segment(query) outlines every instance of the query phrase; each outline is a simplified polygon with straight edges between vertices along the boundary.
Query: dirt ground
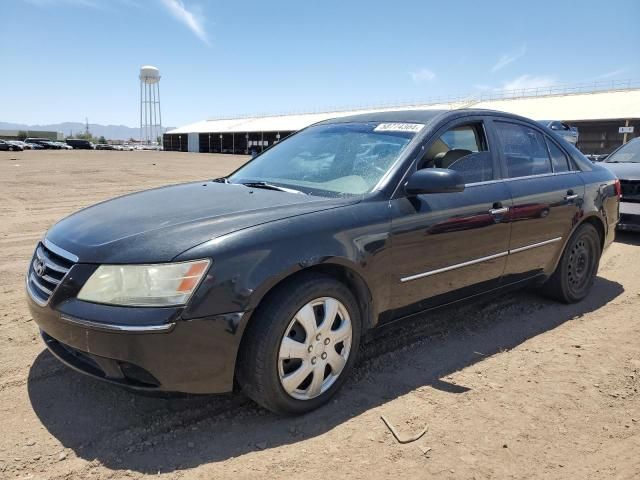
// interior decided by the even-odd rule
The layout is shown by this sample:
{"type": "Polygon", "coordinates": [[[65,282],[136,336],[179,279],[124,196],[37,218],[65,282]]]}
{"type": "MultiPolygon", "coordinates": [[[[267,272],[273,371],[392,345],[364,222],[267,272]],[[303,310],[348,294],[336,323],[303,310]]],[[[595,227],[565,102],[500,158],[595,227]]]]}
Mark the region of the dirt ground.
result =
{"type": "Polygon", "coordinates": [[[547,301],[531,292],[511,294],[467,306],[450,308],[380,332],[376,341],[365,346],[352,380],[327,407],[300,418],[280,418],[257,407],[240,394],[167,398],[140,396],[78,374],[58,362],[44,348],[24,301],[23,276],[35,244],[50,225],[79,208],[123,193],[171,183],[221,176],[243,162],[245,157],[154,152],[36,152],[0,153],[0,440],[0,478],[110,479],[147,477],[203,479],[222,478],[563,478],[640,478],[640,236],[621,235],[605,253],[590,297],[578,305],[566,306],[547,301]],[[428,428],[421,440],[405,445],[398,444],[380,419],[382,414],[407,435],[428,428]]]}

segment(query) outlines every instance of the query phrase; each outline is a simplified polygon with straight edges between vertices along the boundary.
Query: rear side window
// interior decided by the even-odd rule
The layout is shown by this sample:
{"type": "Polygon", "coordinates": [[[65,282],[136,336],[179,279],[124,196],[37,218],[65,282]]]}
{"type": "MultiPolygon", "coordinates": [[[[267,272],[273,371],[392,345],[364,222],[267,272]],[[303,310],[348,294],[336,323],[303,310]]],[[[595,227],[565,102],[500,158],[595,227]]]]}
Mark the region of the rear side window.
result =
{"type": "Polygon", "coordinates": [[[551,163],[544,138],[542,134],[535,130],[526,126],[522,125],[504,122],[495,122],[496,131],[502,147],[507,169],[507,174],[508,178],[514,178],[552,173],[551,163]]]}
{"type": "Polygon", "coordinates": [[[548,145],[553,167],[554,172],[565,172],[571,170],[569,162],[567,157],[563,151],[553,142],[547,138],[546,140],[548,145]]]}

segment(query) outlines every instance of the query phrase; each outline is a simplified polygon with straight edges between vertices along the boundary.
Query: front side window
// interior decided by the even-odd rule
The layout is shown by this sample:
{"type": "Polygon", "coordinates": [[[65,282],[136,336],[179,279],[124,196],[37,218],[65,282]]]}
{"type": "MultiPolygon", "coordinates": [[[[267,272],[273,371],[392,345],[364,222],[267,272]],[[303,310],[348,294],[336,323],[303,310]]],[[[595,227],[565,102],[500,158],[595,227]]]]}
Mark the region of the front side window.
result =
{"type": "Polygon", "coordinates": [[[507,168],[507,174],[508,178],[513,178],[552,173],[551,163],[543,135],[537,131],[524,125],[504,122],[494,122],[498,138],[502,147],[507,168]]]}
{"type": "Polygon", "coordinates": [[[489,152],[482,122],[478,122],[449,129],[430,145],[420,162],[418,168],[445,168],[459,171],[465,179],[465,183],[468,184],[491,180],[494,178],[493,161],[489,152]]]}
{"type": "Polygon", "coordinates": [[[277,144],[241,168],[227,179],[232,183],[244,183],[267,182],[273,185],[295,189],[305,193],[327,196],[355,195],[371,192],[378,183],[396,161],[409,143],[425,125],[414,123],[393,123],[367,122],[365,123],[340,123],[312,126],[277,144]]]}

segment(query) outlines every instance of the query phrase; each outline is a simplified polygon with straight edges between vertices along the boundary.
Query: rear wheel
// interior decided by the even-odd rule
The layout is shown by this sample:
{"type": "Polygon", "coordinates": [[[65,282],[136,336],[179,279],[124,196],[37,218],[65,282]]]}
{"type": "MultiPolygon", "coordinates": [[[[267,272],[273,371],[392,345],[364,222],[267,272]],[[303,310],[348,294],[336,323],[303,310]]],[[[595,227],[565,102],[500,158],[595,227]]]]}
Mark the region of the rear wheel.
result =
{"type": "Polygon", "coordinates": [[[599,234],[593,225],[586,223],[578,227],[567,244],[556,270],[543,286],[543,292],[549,297],[567,303],[575,303],[586,297],[595,279],[601,254],[599,234]]]}
{"type": "Polygon", "coordinates": [[[328,401],[345,381],[353,365],[359,345],[361,324],[359,309],[352,293],[345,285],[325,275],[309,274],[279,287],[261,306],[252,320],[240,353],[237,374],[238,382],[245,393],[259,404],[277,413],[288,414],[301,414],[317,408],[328,401]]]}

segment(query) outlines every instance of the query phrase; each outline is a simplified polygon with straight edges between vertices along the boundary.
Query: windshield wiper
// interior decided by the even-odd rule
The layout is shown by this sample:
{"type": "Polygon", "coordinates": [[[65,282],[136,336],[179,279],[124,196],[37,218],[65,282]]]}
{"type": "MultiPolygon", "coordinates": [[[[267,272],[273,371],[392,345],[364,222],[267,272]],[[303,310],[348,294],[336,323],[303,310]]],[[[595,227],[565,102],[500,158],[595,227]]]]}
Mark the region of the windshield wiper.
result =
{"type": "Polygon", "coordinates": [[[276,185],[261,181],[255,182],[244,182],[240,184],[252,188],[260,188],[279,191],[291,193],[305,194],[298,190],[293,189],[276,185]]]}
{"type": "Polygon", "coordinates": [[[230,183],[228,179],[225,177],[220,177],[212,180],[212,182],[221,183],[229,184],[230,183]]]}

